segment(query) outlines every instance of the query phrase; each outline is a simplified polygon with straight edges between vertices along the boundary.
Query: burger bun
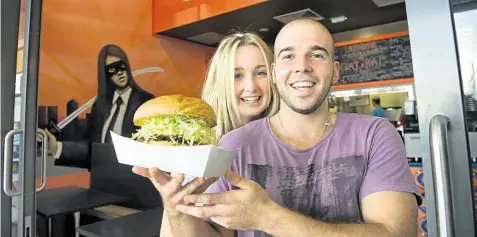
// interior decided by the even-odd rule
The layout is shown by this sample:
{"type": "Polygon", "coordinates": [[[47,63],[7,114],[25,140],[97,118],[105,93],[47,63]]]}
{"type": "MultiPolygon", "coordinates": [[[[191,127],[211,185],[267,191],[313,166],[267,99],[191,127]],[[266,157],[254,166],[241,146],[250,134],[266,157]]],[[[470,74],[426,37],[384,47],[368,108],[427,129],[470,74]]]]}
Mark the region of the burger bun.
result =
{"type": "Polygon", "coordinates": [[[165,116],[174,116],[181,115],[199,118],[205,120],[210,127],[215,127],[217,123],[216,120],[216,115],[212,107],[207,103],[201,99],[197,98],[184,96],[184,95],[177,94],[173,95],[161,96],[150,100],[141,105],[136,111],[133,120],[135,125],[140,127],[147,123],[151,118],[165,116]]]}

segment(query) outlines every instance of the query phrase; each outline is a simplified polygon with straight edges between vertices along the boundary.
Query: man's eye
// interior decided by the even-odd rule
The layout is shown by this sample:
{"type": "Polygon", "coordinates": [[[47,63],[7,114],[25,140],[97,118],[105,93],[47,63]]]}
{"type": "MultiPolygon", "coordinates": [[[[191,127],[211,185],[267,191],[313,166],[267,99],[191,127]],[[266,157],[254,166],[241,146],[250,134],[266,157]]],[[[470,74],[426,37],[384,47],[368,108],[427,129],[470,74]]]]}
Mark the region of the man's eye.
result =
{"type": "Polygon", "coordinates": [[[320,54],[312,54],[312,58],[314,58],[323,59],[324,57],[324,55],[320,54]]]}
{"type": "Polygon", "coordinates": [[[121,68],[125,69],[127,67],[125,66],[127,65],[123,64],[122,63],[121,68]]]}
{"type": "Polygon", "coordinates": [[[293,56],[291,55],[285,55],[281,58],[284,59],[289,59],[293,56]]]}
{"type": "Polygon", "coordinates": [[[113,69],[112,67],[110,70],[109,68],[109,73],[114,73],[115,71],[114,67],[113,69]]]}
{"type": "Polygon", "coordinates": [[[263,71],[259,71],[255,74],[257,74],[257,76],[262,76],[260,77],[265,76],[267,75],[267,73],[263,71]]]}

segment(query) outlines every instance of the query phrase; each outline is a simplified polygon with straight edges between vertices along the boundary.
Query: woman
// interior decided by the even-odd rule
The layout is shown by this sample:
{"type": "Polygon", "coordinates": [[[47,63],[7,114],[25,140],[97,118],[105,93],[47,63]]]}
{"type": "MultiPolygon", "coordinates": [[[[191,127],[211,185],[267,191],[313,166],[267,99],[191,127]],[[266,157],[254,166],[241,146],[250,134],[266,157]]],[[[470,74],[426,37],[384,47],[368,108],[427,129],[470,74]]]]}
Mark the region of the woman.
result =
{"type": "Polygon", "coordinates": [[[258,36],[252,33],[235,33],[223,39],[217,49],[210,62],[202,94],[202,99],[211,105],[217,116],[217,125],[216,130],[218,139],[225,134],[239,127],[252,120],[266,116],[274,115],[278,109],[279,99],[276,88],[271,78],[270,65],[273,60],[273,53],[263,40],[258,36]]]}
{"type": "MultiPolygon", "coordinates": [[[[277,112],[279,105],[279,96],[271,77],[271,64],[273,60],[273,52],[260,37],[252,33],[238,32],[225,37],[218,46],[210,62],[202,94],[202,99],[211,105],[216,113],[217,119],[216,135],[218,140],[225,134],[255,119],[273,115],[277,112]]],[[[185,215],[175,210],[175,205],[179,203],[185,195],[193,193],[201,193],[216,180],[214,179],[195,179],[182,186],[185,179],[183,174],[172,174],[172,177],[156,169],[147,169],[134,167],[132,172],[150,179],[163,198],[164,210],[164,216],[161,231],[161,236],[170,236],[169,218],[178,218],[185,215]]]]}

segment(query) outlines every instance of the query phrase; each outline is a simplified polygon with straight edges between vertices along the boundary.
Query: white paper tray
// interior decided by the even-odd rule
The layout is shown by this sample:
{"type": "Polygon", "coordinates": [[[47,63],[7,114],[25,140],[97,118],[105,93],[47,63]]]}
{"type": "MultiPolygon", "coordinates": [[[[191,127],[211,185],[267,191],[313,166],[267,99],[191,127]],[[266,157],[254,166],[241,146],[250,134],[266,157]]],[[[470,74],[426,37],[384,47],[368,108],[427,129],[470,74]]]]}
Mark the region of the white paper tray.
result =
{"type": "Polygon", "coordinates": [[[133,140],[129,138],[123,137],[111,131],[112,140],[115,150],[117,158],[119,163],[127,165],[149,168],[157,168],[163,171],[174,173],[180,173],[191,176],[208,178],[209,177],[218,177],[223,176],[226,172],[231,167],[235,151],[226,150],[219,147],[210,145],[198,146],[163,146],[141,143],[133,140]]]}

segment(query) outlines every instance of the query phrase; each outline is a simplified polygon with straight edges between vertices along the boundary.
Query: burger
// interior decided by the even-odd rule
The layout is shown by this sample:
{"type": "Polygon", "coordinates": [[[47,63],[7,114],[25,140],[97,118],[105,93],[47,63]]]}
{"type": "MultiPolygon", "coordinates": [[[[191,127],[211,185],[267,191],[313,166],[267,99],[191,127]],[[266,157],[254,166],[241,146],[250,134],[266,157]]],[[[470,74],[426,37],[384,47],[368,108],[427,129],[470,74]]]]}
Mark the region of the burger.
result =
{"type": "Polygon", "coordinates": [[[210,105],[201,99],[182,95],[170,95],[166,96],[161,96],[150,100],[141,105],[136,111],[133,120],[134,124],[140,128],[132,135],[132,139],[142,143],[162,145],[175,146],[215,145],[216,141],[214,128],[216,125],[216,116],[214,111],[210,105]]]}

